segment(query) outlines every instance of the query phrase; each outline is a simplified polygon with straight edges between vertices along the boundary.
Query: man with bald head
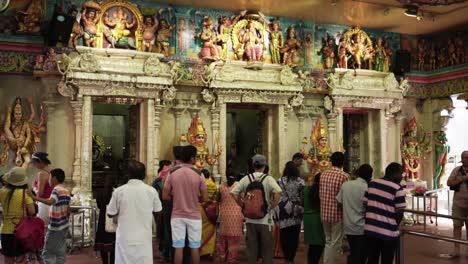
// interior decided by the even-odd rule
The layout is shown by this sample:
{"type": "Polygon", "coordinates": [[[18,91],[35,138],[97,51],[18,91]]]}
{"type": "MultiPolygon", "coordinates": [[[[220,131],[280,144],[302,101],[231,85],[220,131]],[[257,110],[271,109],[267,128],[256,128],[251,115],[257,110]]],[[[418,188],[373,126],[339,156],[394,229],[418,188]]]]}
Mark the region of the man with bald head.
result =
{"type": "MultiPolygon", "coordinates": [[[[468,151],[463,151],[462,156],[462,165],[455,168],[452,172],[446,184],[455,192],[453,200],[452,213],[453,217],[463,218],[468,219],[468,151]]],[[[454,237],[457,239],[461,239],[461,235],[463,226],[464,224],[466,228],[468,237],[468,220],[463,221],[458,219],[454,219],[453,222],[454,227],[453,230],[454,237]]],[[[455,244],[454,256],[460,256],[460,244],[455,244]]]]}

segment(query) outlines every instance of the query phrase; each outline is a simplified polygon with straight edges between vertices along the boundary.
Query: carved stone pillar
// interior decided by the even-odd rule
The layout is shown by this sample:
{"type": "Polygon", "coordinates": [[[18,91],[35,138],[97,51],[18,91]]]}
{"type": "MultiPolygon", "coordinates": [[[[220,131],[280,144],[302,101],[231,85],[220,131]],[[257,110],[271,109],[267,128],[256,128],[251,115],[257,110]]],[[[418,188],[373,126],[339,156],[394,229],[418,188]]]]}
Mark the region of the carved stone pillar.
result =
{"type": "Polygon", "coordinates": [[[175,143],[173,144],[178,145],[180,145],[180,137],[182,133],[181,130],[181,119],[182,115],[185,110],[185,108],[181,106],[176,106],[172,108],[174,112],[175,124],[175,143]]]}
{"type": "Polygon", "coordinates": [[[226,149],[221,155],[219,158],[219,173],[220,171],[223,179],[224,181],[225,179],[226,175],[226,155],[225,151],[229,148],[226,145],[226,138],[227,118],[227,114],[226,103],[220,101],[219,106],[219,120],[220,144],[226,149]]]}
{"type": "Polygon", "coordinates": [[[82,123],[82,115],[83,101],[82,97],[78,97],[77,100],[71,101],[70,102],[73,114],[73,118],[75,126],[75,149],[74,156],[73,169],[72,176],[70,180],[65,183],[70,186],[75,186],[80,185],[81,171],[81,145],[82,123]]]}
{"type": "Polygon", "coordinates": [[[395,120],[395,126],[396,124],[395,133],[395,142],[397,142],[397,147],[395,153],[395,160],[400,163],[402,162],[401,140],[402,134],[402,121],[404,118],[402,114],[400,113],[396,115],[395,120]]]}
{"type": "MultiPolygon", "coordinates": [[[[57,160],[53,157],[55,156],[57,152],[55,148],[56,144],[54,144],[55,139],[56,135],[55,130],[56,124],[55,126],[56,119],[54,116],[56,107],[59,103],[60,102],[56,102],[53,98],[48,98],[48,100],[43,102],[47,116],[47,121],[46,146],[46,150],[51,156],[50,158],[53,160],[57,160]]],[[[69,183],[71,182],[66,182],[69,183]]]]}
{"type": "Polygon", "coordinates": [[[343,151],[343,135],[344,125],[343,109],[341,108],[336,108],[337,115],[336,120],[336,147],[334,150],[332,147],[332,151],[343,151]]]}
{"type": "Polygon", "coordinates": [[[155,147],[156,149],[155,142],[156,141],[155,134],[155,99],[147,99],[146,123],[147,127],[146,132],[146,170],[147,174],[146,181],[150,184],[157,174],[157,165],[154,163],[157,158],[155,154],[155,147]]]}
{"type": "Polygon", "coordinates": [[[301,144],[301,146],[297,146],[296,149],[300,149],[303,147],[302,144],[302,140],[306,135],[306,133],[304,129],[304,122],[305,118],[307,115],[306,113],[300,110],[296,113],[296,115],[298,119],[298,144],[301,144]]]}
{"type": "Polygon", "coordinates": [[[339,146],[337,140],[337,130],[336,132],[337,126],[337,114],[335,113],[329,113],[325,116],[327,116],[328,124],[328,129],[329,145],[332,152],[333,152],[339,149],[339,146]]]}
{"type": "Polygon", "coordinates": [[[164,106],[160,104],[160,103],[159,99],[157,99],[154,105],[154,160],[153,162],[155,171],[159,170],[160,148],[160,119],[161,113],[164,108],[164,106]]]}
{"type": "Polygon", "coordinates": [[[388,139],[387,141],[388,133],[388,129],[387,120],[388,120],[384,109],[380,109],[379,112],[379,121],[380,141],[379,139],[380,145],[380,171],[384,172],[385,168],[388,163],[388,150],[387,145],[388,139]]]}
{"type": "MultiPolygon", "coordinates": [[[[210,110],[211,116],[211,130],[213,146],[212,146],[214,154],[218,154],[217,153],[219,146],[217,145],[222,143],[217,139],[220,138],[219,130],[220,126],[220,112],[219,108],[213,107],[212,106],[210,110]]],[[[218,183],[220,178],[220,174],[219,167],[220,163],[219,161],[213,166],[212,170],[212,174],[218,183]]],[[[227,153],[225,153],[229,148],[226,146],[221,146],[224,148],[222,154],[220,155],[224,155],[227,153]]],[[[221,174],[225,174],[225,172],[221,170],[221,174]]]]}
{"type": "Polygon", "coordinates": [[[276,140],[278,148],[277,150],[278,155],[277,172],[281,172],[284,165],[287,161],[287,157],[286,146],[286,131],[285,126],[286,128],[285,122],[286,124],[285,118],[286,106],[284,105],[278,105],[277,108],[277,117],[276,115],[277,123],[277,127],[274,129],[278,132],[277,133],[278,138],[276,140]]]}
{"type": "Polygon", "coordinates": [[[82,117],[82,133],[80,138],[81,140],[81,157],[80,161],[81,165],[81,176],[80,187],[83,192],[91,192],[92,188],[92,125],[92,118],[93,112],[92,105],[92,101],[90,96],[83,96],[82,117]]]}

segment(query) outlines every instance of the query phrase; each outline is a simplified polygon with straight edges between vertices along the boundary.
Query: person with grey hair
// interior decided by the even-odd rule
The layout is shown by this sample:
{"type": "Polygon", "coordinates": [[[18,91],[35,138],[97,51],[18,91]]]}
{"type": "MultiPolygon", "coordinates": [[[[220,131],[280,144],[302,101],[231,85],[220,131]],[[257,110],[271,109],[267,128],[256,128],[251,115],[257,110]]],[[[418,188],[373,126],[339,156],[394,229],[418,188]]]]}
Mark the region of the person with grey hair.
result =
{"type": "MultiPolygon", "coordinates": [[[[451,174],[448,179],[447,184],[455,193],[453,197],[452,210],[452,216],[455,217],[468,219],[468,151],[463,151],[461,155],[462,161],[462,165],[454,168],[451,174]]],[[[468,221],[464,221],[457,219],[453,219],[453,234],[456,239],[461,239],[462,235],[462,230],[464,224],[466,228],[468,237],[468,221]]],[[[458,257],[460,254],[460,244],[455,244],[454,249],[453,257],[458,257]]]]}
{"type": "MultiPolygon", "coordinates": [[[[240,206],[245,209],[245,206],[249,197],[252,197],[248,191],[254,183],[258,186],[258,182],[263,186],[262,191],[264,196],[263,199],[268,205],[263,218],[255,219],[245,217],[247,231],[246,234],[246,243],[248,262],[250,264],[255,264],[257,260],[258,250],[261,245],[261,251],[263,263],[268,264],[273,264],[273,253],[274,241],[272,231],[272,225],[273,223],[270,211],[277,206],[282,190],[274,178],[264,173],[267,164],[265,156],[258,154],[252,157],[252,163],[254,170],[254,172],[246,176],[232,189],[231,194],[240,206]],[[244,193],[244,199],[241,199],[241,193],[244,193]]],[[[254,190],[258,193],[260,190],[254,190]]],[[[245,211],[243,216],[246,216],[245,211]]]]}

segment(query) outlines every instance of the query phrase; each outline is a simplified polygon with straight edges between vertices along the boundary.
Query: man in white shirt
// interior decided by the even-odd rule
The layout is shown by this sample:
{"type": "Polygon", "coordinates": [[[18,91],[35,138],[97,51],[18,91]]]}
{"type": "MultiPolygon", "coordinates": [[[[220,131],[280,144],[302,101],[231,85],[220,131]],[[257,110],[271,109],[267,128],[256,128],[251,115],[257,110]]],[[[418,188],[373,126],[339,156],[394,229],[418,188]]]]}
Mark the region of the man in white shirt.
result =
{"type": "Polygon", "coordinates": [[[117,222],[115,260],[115,264],[153,264],[152,234],[152,229],[153,213],[161,211],[162,207],[157,191],[153,188],[143,182],[145,175],[145,166],[140,162],[132,160],[127,162],[126,172],[130,179],[128,183],[116,189],[107,208],[107,212],[108,216],[117,218],[117,222]]]}
{"type": "MultiPolygon", "coordinates": [[[[273,259],[274,241],[271,228],[273,222],[271,216],[270,210],[277,206],[282,190],[274,178],[263,173],[267,164],[265,156],[256,154],[252,159],[252,162],[255,172],[252,174],[255,180],[262,182],[265,195],[265,199],[269,205],[268,212],[262,219],[253,219],[245,218],[247,231],[246,234],[246,244],[248,260],[248,264],[256,264],[257,259],[259,245],[261,248],[260,253],[261,251],[263,262],[265,264],[273,264],[273,259]]],[[[242,202],[240,197],[241,193],[245,193],[250,182],[249,175],[243,177],[230,193],[236,200],[239,205],[243,207],[242,202]]]]}
{"type": "Polygon", "coordinates": [[[364,264],[366,260],[366,250],[364,230],[366,208],[363,202],[363,198],[368,188],[368,183],[372,177],[373,170],[371,166],[367,164],[363,164],[357,169],[355,173],[357,177],[355,180],[345,182],[342,186],[336,198],[339,205],[343,210],[343,218],[344,232],[347,237],[350,247],[350,254],[348,263],[353,264],[364,264]]]}

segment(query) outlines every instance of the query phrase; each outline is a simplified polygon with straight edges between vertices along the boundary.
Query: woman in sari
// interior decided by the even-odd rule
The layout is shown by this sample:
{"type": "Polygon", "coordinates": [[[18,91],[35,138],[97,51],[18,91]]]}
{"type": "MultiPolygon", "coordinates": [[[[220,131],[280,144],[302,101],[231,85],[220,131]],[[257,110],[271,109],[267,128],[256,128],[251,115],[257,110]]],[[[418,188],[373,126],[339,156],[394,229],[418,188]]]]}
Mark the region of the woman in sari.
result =
{"type": "Polygon", "coordinates": [[[215,250],[216,232],[216,199],[217,189],[216,185],[210,177],[210,173],[207,169],[202,170],[202,174],[205,178],[205,182],[207,187],[208,199],[204,204],[200,204],[200,208],[202,219],[202,237],[200,251],[200,256],[204,256],[206,255],[213,256],[215,250]]]}
{"type": "Polygon", "coordinates": [[[235,176],[232,175],[232,173],[228,173],[227,182],[223,182],[219,189],[219,193],[218,197],[219,203],[219,212],[220,218],[218,248],[219,259],[221,263],[227,262],[228,263],[232,263],[236,262],[238,255],[238,250],[243,234],[243,219],[244,219],[241,208],[230,194],[232,190],[237,184],[235,176]]]}

